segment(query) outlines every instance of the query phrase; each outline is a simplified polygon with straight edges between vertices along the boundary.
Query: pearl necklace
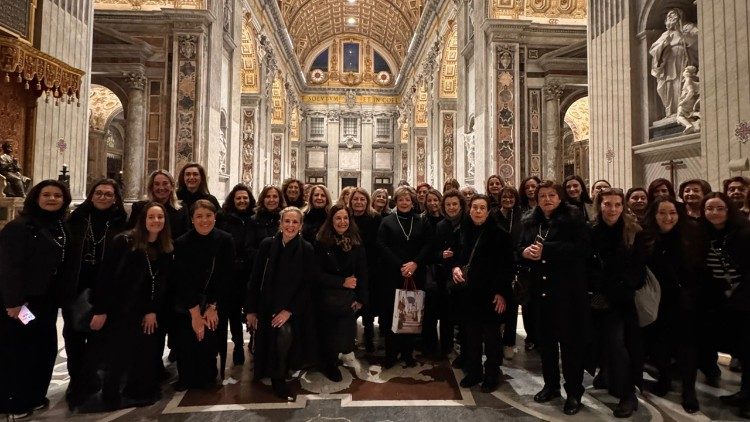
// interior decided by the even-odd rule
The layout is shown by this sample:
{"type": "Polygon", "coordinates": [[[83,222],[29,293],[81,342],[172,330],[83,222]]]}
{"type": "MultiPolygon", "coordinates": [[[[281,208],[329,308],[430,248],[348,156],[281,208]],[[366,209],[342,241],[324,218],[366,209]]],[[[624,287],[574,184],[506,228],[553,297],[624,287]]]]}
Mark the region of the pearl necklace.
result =
{"type": "Polygon", "coordinates": [[[155,279],[158,272],[154,273],[152,269],[151,263],[149,258],[148,253],[145,249],[144,252],[145,257],[147,265],[147,266],[151,280],[151,291],[150,298],[152,302],[154,300],[155,284],[155,279]]]}
{"type": "Polygon", "coordinates": [[[61,255],[61,262],[64,262],[65,258],[65,248],[67,241],[67,237],[61,220],[58,220],[58,224],[61,232],[62,234],[62,243],[58,241],[55,237],[52,237],[53,242],[59,247],[60,247],[62,252],[61,255]]]}

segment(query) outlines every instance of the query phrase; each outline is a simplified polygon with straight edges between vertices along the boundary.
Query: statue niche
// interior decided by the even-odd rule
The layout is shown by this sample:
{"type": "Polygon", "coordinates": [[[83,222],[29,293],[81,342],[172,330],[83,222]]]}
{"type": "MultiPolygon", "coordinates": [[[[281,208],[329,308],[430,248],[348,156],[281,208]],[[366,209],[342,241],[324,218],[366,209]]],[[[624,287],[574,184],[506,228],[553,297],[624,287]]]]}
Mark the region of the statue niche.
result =
{"type": "Polygon", "coordinates": [[[692,23],[685,23],[683,10],[677,9],[671,9],[666,13],[665,24],[666,29],[651,46],[648,53],[652,56],[651,75],[657,79],[657,91],[665,110],[665,118],[676,118],[677,116],[683,90],[683,75],[687,67],[691,66],[697,69],[698,65],[698,27],[692,23]]]}
{"type": "Polygon", "coordinates": [[[2,155],[0,155],[0,176],[4,177],[5,186],[2,193],[9,197],[25,197],[31,183],[31,179],[21,173],[22,170],[17,160],[13,155],[13,140],[6,140],[2,145],[2,155]]]}

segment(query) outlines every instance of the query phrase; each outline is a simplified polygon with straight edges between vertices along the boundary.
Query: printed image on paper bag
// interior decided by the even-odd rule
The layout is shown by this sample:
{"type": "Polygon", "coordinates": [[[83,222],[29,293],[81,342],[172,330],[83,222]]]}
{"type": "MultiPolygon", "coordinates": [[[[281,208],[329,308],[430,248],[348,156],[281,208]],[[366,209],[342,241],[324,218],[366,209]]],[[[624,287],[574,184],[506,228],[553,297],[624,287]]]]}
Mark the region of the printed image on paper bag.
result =
{"type": "Polygon", "coordinates": [[[397,289],[395,294],[392,325],[391,329],[393,333],[400,334],[420,334],[422,330],[424,311],[424,304],[425,292],[421,290],[409,290],[397,289]]]}

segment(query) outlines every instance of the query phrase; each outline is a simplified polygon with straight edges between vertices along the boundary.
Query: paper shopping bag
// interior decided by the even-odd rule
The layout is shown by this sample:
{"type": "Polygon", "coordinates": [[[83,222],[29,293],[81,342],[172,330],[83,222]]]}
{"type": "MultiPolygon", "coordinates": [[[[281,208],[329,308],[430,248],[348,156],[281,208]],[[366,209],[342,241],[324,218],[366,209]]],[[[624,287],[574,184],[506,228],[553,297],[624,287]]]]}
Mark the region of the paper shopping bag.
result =
{"type": "Polygon", "coordinates": [[[391,329],[394,334],[420,334],[423,326],[424,306],[425,292],[421,290],[416,290],[413,282],[410,278],[405,281],[405,285],[403,289],[397,289],[395,292],[393,311],[392,325],[391,329]]]}

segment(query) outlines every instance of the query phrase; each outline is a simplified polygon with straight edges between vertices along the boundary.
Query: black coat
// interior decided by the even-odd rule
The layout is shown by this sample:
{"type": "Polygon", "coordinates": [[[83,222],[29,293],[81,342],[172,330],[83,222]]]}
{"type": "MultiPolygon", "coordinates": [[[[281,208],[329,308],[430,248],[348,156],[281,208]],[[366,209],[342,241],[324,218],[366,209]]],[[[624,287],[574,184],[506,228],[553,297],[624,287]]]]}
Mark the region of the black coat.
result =
{"type": "Polygon", "coordinates": [[[379,309],[380,302],[379,298],[375,295],[376,287],[380,280],[381,268],[380,250],[377,244],[377,235],[379,227],[382,221],[382,217],[378,213],[371,215],[366,213],[360,216],[353,216],[352,218],[358,228],[367,260],[368,274],[368,290],[370,293],[368,302],[370,309],[379,309]]]}
{"type": "Polygon", "coordinates": [[[498,226],[511,235],[512,240],[514,245],[517,245],[520,239],[522,230],[523,229],[522,222],[523,212],[520,207],[514,207],[508,217],[505,216],[499,208],[493,213],[493,217],[497,222],[498,226]]]}
{"type": "MultiPolygon", "coordinates": [[[[205,194],[198,192],[192,193],[186,189],[182,189],[177,191],[177,198],[181,201],[183,206],[187,211],[189,216],[191,207],[197,200],[204,199],[209,201],[216,207],[216,211],[218,214],[221,210],[220,205],[216,197],[210,194],[205,194]]],[[[192,224],[189,220],[188,222],[192,228],[192,224]]]]}
{"type": "Polygon", "coordinates": [[[364,248],[360,245],[354,245],[350,251],[346,252],[336,245],[330,246],[317,242],[315,248],[315,260],[318,266],[318,288],[315,295],[316,303],[320,303],[319,299],[333,290],[342,290],[351,292],[351,302],[356,301],[366,306],[369,301],[369,284],[367,260],[364,248]],[[346,278],[353,275],[357,278],[357,284],[355,289],[348,289],[342,286],[346,278]]]}
{"type": "Polygon", "coordinates": [[[303,238],[311,244],[315,243],[318,232],[324,223],[327,217],[327,214],[324,208],[311,208],[304,216],[302,232],[303,238]]]}
{"type": "Polygon", "coordinates": [[[252,214],[248,212],[246,213],[228,212],[223,214],[221,220],[216,226],[222,230],[230,234],[233,240],[235,254],[232,283],[226,291],[227,295],[226,299],[240,307],[246,295],[246,289],[249,282],[254,256],[253,248],[251,244],[252,224],[251,220],[252,214]]]}
{"type": "Polygon", "coordinates": [[[510,235],[498,227],[495,221],[489,218],[480,226],[475,225],[471,219],[467,218],[462,222],[461,235],[461,252],[455,263],[458,267],[469,264],[468,274],[463,274],[468,283],[465,289],[457,292],[458,309],[461,317],[467,322],[491,322],[501,320],[501,315],[495,312],[493,301],[495,295],[500,294],[507,303],[511,302],[513,276],[515,272],[514,253],[514,248],[510,235]],[[474,255],[470,262],[471,253],[475,246],[474,255]]]}
{"type": "Polygon", "coordinates": [[[592,256],[590,264],[590,287],[592,292],[598,292],[602,293],[611,307],[620,311],[630,313],[635,312],[634,295],[636,290],[642,287],[645,281],[645,245],[635,243],[628,245],[623,237],[623,228],[625,224],[622,216],[615,225],[609,226],[602,222],[598,222],[591,228],[591,236],[592,256]]]}
{"type": "MultiPolygon", "coordinates": [[[[178,210],[174,208],[169,204],[166,204],[165,207],[170,228],[170,232],[172,239],[176,239],[186,233],[191,224],[187,207],[182,207],[178,210]]],[[[145,206],[152,201],[148,200],[142,200],[132,204],[129,218],[126,225],[126,229],[133,229],[136,225],[140,214],[145,206]]]]}
{"type": "Polygon", "coordinates": [[[185,312],[201,303],[201,295],[205,295],[205,304],[215,303],[226,294],[226,290],[231,285],[235,251],[231,236],[227,233],[219,229],[214,229],[207,235],[201,235],[192,229],[175,241],[174,276],[172,280],[173,286],[171,290],[175,292],[175,305],[178,310],[185,312]]]}
{"type": "MultiPolygon", "coordinates": [[[[52,237],[58,235],[61,226],[69,240],[70,234],[62,221],[56,218],[41,218],[26,214],[22,214],[7,224],[0,233],[0,301],[5,309],[23,305],[29,297],[51,295],[60,306],[70,289],[67,277],[63,277],[63,250],[54,241],[52,237]]],[[[65,244],[65,260],[71,253],[70,241],[65,244]]]]}
{"type": "Polygon", "coordinates": [[[313,364],[317,359],[318,352],[316,327],[314,310],[311,306],[311,291],[317,283],[317,269],[313,247],[299,235],[286,245],[282,244],[282,234],[278,233],[273,237],[267,238],[261,242],[254,265],[243,312],[257,314],[259,323],[256,341],[256,377],[261,377],[268,374],[276,359],[274,341],[275,331],[270,328],[273,316],[283,310],[289,311],[292,315],[287,323],[291,323],[294,337],[288,363],[290,368],[297,369],[313,364]]]}
{"type": "Polygon", "coordinates": [[[590,308],[587,291],[588,286],[586,265],[590,252],[589,229],[577,209],[562,202],[552,213],[548,221],[538,206],[529,214],[525,215],[522,221],[523,228],[517,252],[522,266],[528,268],[531,279],[535,281],[539,288],[533,289],[542,308],[542,318],[553,318],[555,334],[559,340],[571,342],[586,342],[590,335],[590,308]],[[547,235],[543,245],[542,258],[537,261],[529,260],[522,257],[523,250],[534,242],[538,234],[547,235]]]}
{"type": "Polygon", "coordinates": [[[404,281],[400,271],[402,265],[413,260],[417,265],[417,270],[413,277],[417,288],[424,289],[426,266],[430,263],[432,247],[433,233],[431,227],[424,217],[411,213],[405,218],[394,212],[383,219],[378,232],[378,239],[383,267],[382,271],[383,277],[382,289],[392,297],[395,290],[403,287],[404,281]],[[401,218],[402,229],[399,225],[397,218],[401,218]],[[408,242],[404,233],[411,235],[408,242]]]}
{"type": "Polygon", "coordinates": [[[454,226],[450,220],[446,218],[439,222],[436,227],[435,234],[433,242],[434,248],[432,252],[432,262],[434,262],[434,270],[435,280],[439,288],[447,288],[448,284],[452,282],[452,268],[456,266],[456,262],[460,259],[461,247],[461,223],[454,226]],[[443,258],[443,252],[449,248],[453,253],[453,257],[447,258],[443,258]]]}
{"type": "Polygon", "coordinates": [[[107,314],[128,315],[136,318],[140,318],[149,313],[160,313],[163,309],[163,303],[173,255],[166,253],[158,254],[154,248],[151,252],[151,270],[154,274],[153,284],[151,277],[145,251],[132,249],[132,238],[127,234],[121,234],[114,239],[111,246],[107,251],[97,281],[92,298],[93,314],[107,314]]]}
{"type": "Polygon", "coordinates": [[[71,252],[70,259],[66,260],[67,267],[66,272],[70,280],[70,289],[68,300],[74,300],[75,294],[86,288],[92,287],[96,282],[97,274],[103,259],[111,245],[113,238],[125,230],[127,214],[122,210],[113,208],[107,211],[97,211],[91,203],[85,202],[70,214],[67,222],[70,232],[71,252]],[[104,235],[104,239],[95,247],[96,255],[94,264],[83,262],[85,255],[91,251],[87,233],[90,220],[94,237],[98,242],[104,235]]]}
{"type": "Polygon", "coordinates": [[[265,211],[261,211],[251,216],[251,224],[249,236],[250,236],[249,243],[251,247],[252,253],[251,259],[255,260],[254,254],[255,255],[262,241],[267,238],[273,236],[279,232],[279,227],[280,213],[278,212],[273,213],[265,211]]]}

